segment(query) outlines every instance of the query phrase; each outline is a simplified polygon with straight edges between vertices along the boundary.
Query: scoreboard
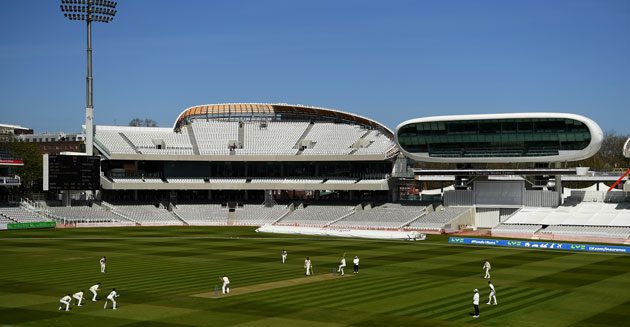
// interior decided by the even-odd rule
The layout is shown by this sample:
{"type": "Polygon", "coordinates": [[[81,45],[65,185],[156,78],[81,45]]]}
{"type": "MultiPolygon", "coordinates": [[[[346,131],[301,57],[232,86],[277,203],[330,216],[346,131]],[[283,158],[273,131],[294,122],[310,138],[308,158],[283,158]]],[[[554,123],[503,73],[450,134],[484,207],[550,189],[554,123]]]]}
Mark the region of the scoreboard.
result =
{"type": "Polygon", "coordinates": [[[100,156],[70,155],[44,155],[44,190],[95,190],[100,188],[100,156]]]}

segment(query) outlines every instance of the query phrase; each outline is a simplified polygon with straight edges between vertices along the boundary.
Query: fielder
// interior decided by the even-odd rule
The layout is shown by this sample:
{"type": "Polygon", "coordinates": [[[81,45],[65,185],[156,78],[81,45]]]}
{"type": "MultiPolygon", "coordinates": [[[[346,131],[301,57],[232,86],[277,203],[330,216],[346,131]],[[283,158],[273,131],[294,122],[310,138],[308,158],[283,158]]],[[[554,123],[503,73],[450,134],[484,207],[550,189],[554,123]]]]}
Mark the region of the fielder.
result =
{"type": "Polygon", "coordinates": [[[288,254],[286,250],[283,249],[281,252],[282,263],[285,263],[287,259],[288,254]]]}
{"type": "Polygon", "coordinates": [[[104,255],[99,261],[100,263],[101,273],[105,273],[106,265],[106,258],[104,255]]]}
{"type": "Polygon", "coordinates": [[[479,294],[477,289],[474,289],[473,302],[474,309],[474,313],[473,318],[478,318],[479,316],[479,294]]]}
{"type": "Polygon", "coordinates": [[[230,282],[228,277],[226,276],[222,277],[219,277],[221,278],[219,279],[223,281],[222,290],[222,294],[229,294],[230,292],[230,282]]]}
{"type": "Polygon", "coordinates": [[[106,299],[104,306],[104,309],[106,309],[109,300],[110,301],[111,301],[113,306],[112,309],[115,310],[117,309],[117,303],[115,299],[119,296],[119,295],[114,288],[109,294],[106,299]]]}
{"type": "Polygon", "coordinates": [[[81,303],[83,298],[84,292],[82,289],[81,291],[77,292],[72,295],[73,298],[77,300],[77,306],[82,306],[81,303]]]}
{"type": "Polygon", "coordinates": [[[485,271],[485,275],[484,278],[489,279],[491,278],[489,272],[491,268],[491,266],[488,260],[486,259],[483,265],[482,269],[486,270],[485,271]]]}
{"type": "Polygon", "coordinates": [[[304,268],[306,269],[306,273],[305,274],[306,276],[310,276],[311,274],[312,265],[311,261],[309,257],[306,257],[304,264],[304,268]]]}
{"type": "Polygon", "coordinates": [[[97,291],[99,291],[100,283],[97,283],[89,288],[89,290],[93,295],[92,301],[95,302],[97,299],[97,291]]]}
{"type": "Polygon", "coordinates": [[[346,266],[346,260],[344,255],[341,260],[338,269],[337,273],[341,272],[341,276],[345,275],[344,274],[344,269],[346,266]]]}
{"type": "Polygon", "coordinates": [[[354,269],[353,273],[356,274],[360,273],[359,272],[359,257],[357,256],[355,256],[353,260],[353,265],[354,269]]]}
{"type": "Polygon", "coordinates": [[[62,308],[65,304],[65,311],[69,311],[72,298],[71,298],[70,294],[67,294],[67,295],[63,297],[60,299],[60,303],[61,303],[58,309],[58,310],[62,310],[62,308]]]}
{"type": "Polygon", "coordinates": [[[488,300],[487,304],[490,305],[493,299],[494,301],[494,305],[497,305],[496,294],[495,288],[491,281],[488,281],[488,285],[490,289],[490,291],[488,300]]]}

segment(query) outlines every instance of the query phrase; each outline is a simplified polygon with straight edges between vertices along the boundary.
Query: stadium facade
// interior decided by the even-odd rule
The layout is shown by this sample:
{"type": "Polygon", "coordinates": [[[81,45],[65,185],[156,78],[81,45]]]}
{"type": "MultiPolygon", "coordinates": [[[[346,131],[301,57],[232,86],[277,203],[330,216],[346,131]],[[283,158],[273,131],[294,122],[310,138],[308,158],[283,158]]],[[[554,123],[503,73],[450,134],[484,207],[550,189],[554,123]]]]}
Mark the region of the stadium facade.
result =
{"type": "Polygon", "coordinates": [[[600,127],[590,119],[579,115],[562,113],[510,113],[499,114],[461,115],[426,117],[409,120],[402,123],[396,128],[396,139],[401,151],[407,156],[418,161],[449,163],[531,163],[575,161],[592,157],[599,149],[604,136],[600,127]]]}
{"type": "Polygon", "coordinates": [[[349,200],[368,199],[389,200],[390,178],[397,151],[392,130],[374,120],[337,110],[299,105],[246,103],[193,106],[184,110],[176,118],[172,128],[123,127],[119,126],[96,126],[95,148],[103,157],[101,182],[105,198],[120,197],[137,200],[139,191],[156,191],[151,193],[139,192],[152,197],[218,199],[222,197],[247,200],[262,199],[264,191],[272,191],[276,197],[303,197],[305,193],[315,198],[326,195],[349,200]]]}

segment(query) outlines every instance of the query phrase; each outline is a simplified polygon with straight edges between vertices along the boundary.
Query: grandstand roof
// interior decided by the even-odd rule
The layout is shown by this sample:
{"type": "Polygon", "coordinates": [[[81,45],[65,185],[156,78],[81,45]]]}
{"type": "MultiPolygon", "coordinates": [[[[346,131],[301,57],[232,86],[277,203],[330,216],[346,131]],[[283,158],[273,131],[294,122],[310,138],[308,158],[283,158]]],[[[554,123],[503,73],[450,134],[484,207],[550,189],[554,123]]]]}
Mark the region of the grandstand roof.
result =
{"type": "Polygon", "coordinates": [[[393,131],[384,125],[374,120],[364,117],[334,109],[329,109],[325,108],[301,105],[254,103],[227,103],[223,104],[210,104],[193,106],[182,111],[177,118],[173,126],[174,130],[184,121],[190,117],[202,117],[220,119],[238,119],[250,117],[272,117],[277,116],[296,119],[328,120],[358,124],[380,130],[389,136],[393,138],[393,131]]]}

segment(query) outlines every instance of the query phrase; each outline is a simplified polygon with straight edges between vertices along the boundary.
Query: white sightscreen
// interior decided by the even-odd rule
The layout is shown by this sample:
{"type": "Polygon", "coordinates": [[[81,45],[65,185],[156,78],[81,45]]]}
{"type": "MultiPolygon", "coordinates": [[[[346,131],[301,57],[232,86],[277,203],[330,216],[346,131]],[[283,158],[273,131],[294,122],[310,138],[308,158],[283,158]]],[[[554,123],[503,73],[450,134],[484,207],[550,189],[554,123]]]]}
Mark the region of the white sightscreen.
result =
{"type": "Polygon", "coordinates": [[[500,206],[504,205],[515,206],[519,206],[523,204],[524,181],[479,181],[474,183],[475,205],[483,205],[500,206]]]}

